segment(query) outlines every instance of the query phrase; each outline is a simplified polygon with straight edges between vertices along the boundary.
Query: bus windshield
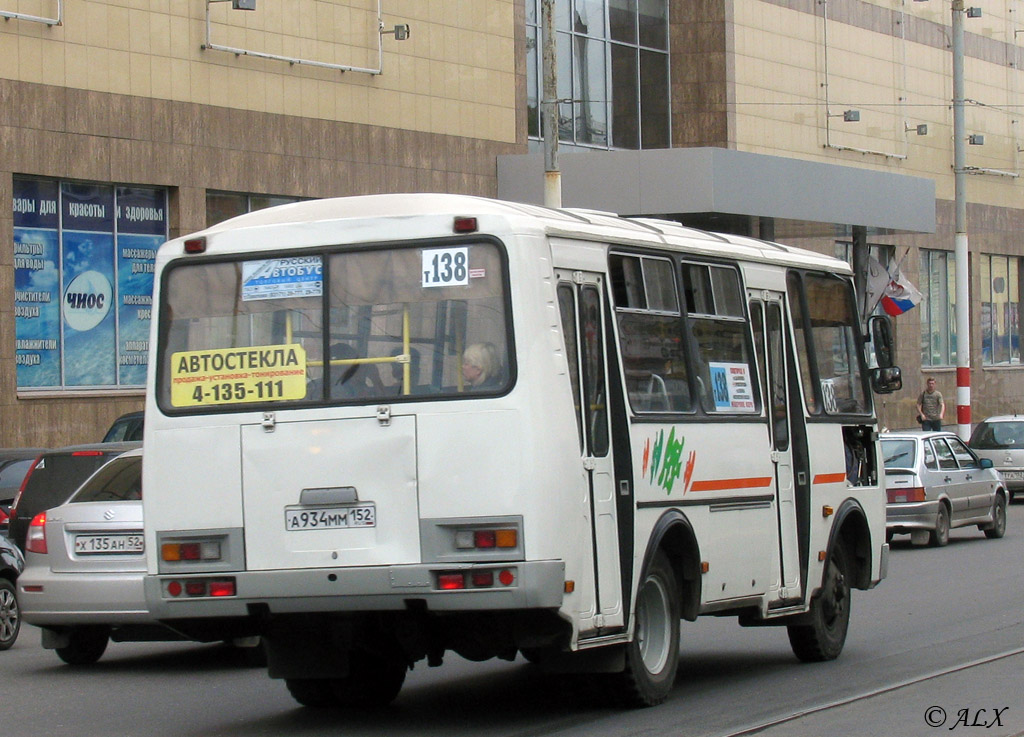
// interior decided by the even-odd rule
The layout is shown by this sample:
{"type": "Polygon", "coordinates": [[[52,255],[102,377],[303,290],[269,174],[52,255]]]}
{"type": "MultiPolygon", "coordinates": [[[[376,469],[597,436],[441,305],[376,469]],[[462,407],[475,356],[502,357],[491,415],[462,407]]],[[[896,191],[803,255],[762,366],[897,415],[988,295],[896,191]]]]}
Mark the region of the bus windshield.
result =
{"type": "Polygon", "coordinates": [[[504,258],[494,243],[459,243],[454,245],[311,253],[300,256],[260,258],[253,254],[234,260],[185,263],[168,268],[163,285],[164,328],[160,337],[158,397],[163,409],[180,410],[268,403],[342,404],[461,396],[469,392],[502,393],[513,379],[504,258]]]}

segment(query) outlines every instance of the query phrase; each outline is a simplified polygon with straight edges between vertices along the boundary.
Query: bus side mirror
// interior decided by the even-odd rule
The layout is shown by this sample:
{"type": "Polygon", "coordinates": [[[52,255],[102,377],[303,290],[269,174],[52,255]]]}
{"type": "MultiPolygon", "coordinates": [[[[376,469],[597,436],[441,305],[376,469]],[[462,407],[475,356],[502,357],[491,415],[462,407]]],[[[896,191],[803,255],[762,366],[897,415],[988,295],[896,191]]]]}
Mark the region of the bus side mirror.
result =
{"type": "Polygon", "coordinates": [[[885,368],[876,368],[871,370],[871,383],[873,391],[878,394],[888,394],[902,389],[902,381],[901,370],[897,365],[885,368]]]}
{"type": "Polygon", "coordinates": [[[869,318],[868,322],[869,334],[874,351],[876,365],[880,368],[889,368],[894,366],[894,343],[891,325],[887,316],[876,315],[869,318]]]}

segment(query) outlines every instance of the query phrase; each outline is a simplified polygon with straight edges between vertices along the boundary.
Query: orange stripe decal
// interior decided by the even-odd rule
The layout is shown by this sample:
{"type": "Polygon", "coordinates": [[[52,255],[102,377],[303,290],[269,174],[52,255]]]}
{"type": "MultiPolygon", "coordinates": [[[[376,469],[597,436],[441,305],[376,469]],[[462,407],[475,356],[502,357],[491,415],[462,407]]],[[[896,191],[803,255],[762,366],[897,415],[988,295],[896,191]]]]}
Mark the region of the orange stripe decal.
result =
{"type": "Polygon", "coordinates": [[[847,481],[847,476],[845,472],[838,472],[840,473],[822,474],[816,475],[813,480],[813,484],[840,483],[847,481]]]}
{"type": "Polygon", "coordinates": [[[715,480],[694,481],[690,490],[695,492],[700,491],[713,491],[730,490],[752,488],[763,488],[771,485],[772,481],[772,477],[758,477],[754,478],[724,479],[715,480]]]}

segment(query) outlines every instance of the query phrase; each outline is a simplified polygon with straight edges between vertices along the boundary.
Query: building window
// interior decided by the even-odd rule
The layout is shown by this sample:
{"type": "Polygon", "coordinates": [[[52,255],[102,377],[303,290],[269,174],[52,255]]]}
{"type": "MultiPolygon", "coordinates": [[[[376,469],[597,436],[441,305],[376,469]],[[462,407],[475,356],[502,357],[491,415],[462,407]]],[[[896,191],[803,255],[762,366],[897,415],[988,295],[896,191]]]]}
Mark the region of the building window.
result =
{"type": "Polygon", "coordinates": [[[145,386],[156,249],[167,238],[166,189],[50,180],[14,176],[13,183],[15,348],[18,390],[80,390],[145,386]]]}
{"type": "Polygon", "coordinates": [[[981,259],[981,320],[983,365],[1017,365],[1021,364],[1020,347],[1020,258],[982,254],[981,259]]]}
{"type": "Polygon", "coordinates": [[[953,254],[945,251],[921,250],[921,290],[924,298],[921,304],[921,332],[922,366],[951,366],[956,363],[955,284],[955,271],[953,254]]]}
{"type": "MultiPolygon", "coordinates": [[[[559,103],[559,141],[587,147],[633,149],[666,147],[670,146],[668,23],[668,0],[555,0],[556,45],[559,99],[572,101],[559,103]]],[[[540,0],[526,0],[527,20],[527,62],[528,132],[531,137],[541,138],[540,93],[543,89],[540,0]]]]}
{"type": "Polygon", "coordinates": [[[273,206],[292,203],[299,201],[304,198],[212,191],[208,191],[206,197],[207,227],[214,225],[236,216],[273,206]]]}

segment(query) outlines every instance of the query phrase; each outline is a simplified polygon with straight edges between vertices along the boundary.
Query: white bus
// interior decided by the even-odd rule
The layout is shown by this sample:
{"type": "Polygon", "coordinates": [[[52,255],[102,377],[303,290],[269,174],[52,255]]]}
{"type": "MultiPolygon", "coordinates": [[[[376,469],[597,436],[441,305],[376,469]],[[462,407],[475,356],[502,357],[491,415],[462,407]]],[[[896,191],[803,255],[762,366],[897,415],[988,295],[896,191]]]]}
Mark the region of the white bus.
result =
{"type": "Polygon", "coordinates": [[[464,196],[422,194],[367,196],[297,203],[249,213],[159,249],[144,444],[147,601],[155,617],[200,640],[222,629],[262,636],[270,670],[304,706],[390,703],[415,661],[440,665],[447,650],[472,660],[523,656],[551,670],[610,673],[625,703],[648,706],[666,699],[678,668],[681,619],[731,614],[743,625],[784,625],[800,660],[831,660],[843,649],[853,589],[870,589],[886,575],[885,498],[871,391],[892,391],[900,382],[887,321],[860,328],[850,267],[841,261],[787,246],[687,229],[676,223],[544,208],[464,196]]]}

